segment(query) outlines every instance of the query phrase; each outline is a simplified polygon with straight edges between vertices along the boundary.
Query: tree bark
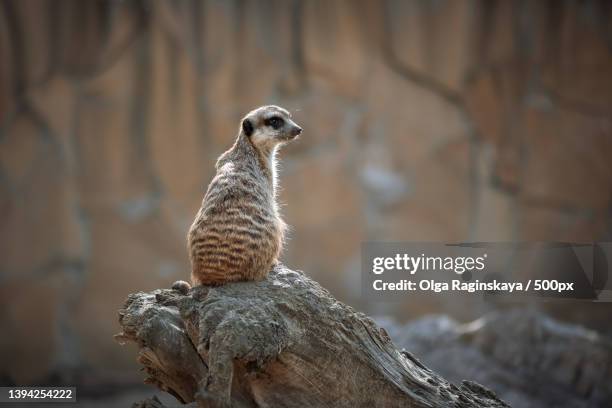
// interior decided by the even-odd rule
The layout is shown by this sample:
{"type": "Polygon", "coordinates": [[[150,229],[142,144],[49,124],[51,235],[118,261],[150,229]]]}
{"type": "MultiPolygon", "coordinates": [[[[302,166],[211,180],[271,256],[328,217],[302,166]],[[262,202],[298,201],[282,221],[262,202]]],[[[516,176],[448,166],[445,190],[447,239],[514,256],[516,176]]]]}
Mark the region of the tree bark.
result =
{"type": "MultiPolygon", "coordinates": [[[[408,352],[396,348],[384,329],[379,328],[370,318],[335,299],[317,283],[302,274],[277,265],[264,281],[234,283],[216,287],[197,286],[185,294],[173,289],[159,289],[152,292],[131,294],[119,314],[123,332],[115,336],[120,342],[133,341],[140,347],[138,361],[143,364],[148,375],[146,381],[173,395],[182,403],[197,407],[491,407],[508,407],[494,393],[473,382],[465,381],[459,386],[450,383],[427,368],[408,352]]],[[[148,400],[136,405],[142,407],[164,407],[158,400],[148,400]]]]}

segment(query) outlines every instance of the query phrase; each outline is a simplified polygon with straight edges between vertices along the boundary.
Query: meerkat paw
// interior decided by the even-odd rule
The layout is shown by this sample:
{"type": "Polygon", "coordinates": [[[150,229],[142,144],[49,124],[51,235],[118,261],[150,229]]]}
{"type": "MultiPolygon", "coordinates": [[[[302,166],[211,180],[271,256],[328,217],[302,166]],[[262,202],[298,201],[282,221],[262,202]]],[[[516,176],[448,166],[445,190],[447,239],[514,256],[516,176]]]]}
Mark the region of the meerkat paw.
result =
{"type": "Polygon", "coordinates": [[[189,291],[191,289],[191,285],[187,282],[182,280],[177,280],[179,281],[174,282],[170,289],[172,289],[177,291],[184,295],[186,295],[189,291]]]}

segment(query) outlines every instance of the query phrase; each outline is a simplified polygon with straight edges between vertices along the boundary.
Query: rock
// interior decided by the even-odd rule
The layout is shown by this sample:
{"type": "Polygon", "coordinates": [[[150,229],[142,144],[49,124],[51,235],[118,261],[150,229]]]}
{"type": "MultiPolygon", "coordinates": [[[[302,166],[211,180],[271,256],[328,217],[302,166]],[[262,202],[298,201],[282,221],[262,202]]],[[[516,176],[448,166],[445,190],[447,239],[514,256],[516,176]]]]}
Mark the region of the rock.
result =
{"type": "Polygon", "coordinates": [[[3,311],[0,322],[5,334],[0,342],[0,358],[4,362],[0,373],[18,384],[36,383],[58,369],[61,363],[62,349],[62,342],[65,333],[61,333],[60,322],[64,323],[62,316],[63,299],[67,296],[68,290],[74,288],[61,269],[53,273],[38,277],[31,282],[27,282],[24,278],[5,281],[0,288],[0,305],[3,311]]]}
{"type": "Polygon", "coordinates": [[[475,47],[473,41],[477,15],[472,12],[470,3],[465,1],[426,3],[395,1],[389,1],[383,6],[388,33],[385,44],[398,62],[415,71],[423,73],[448,88],[457,91],[461,90],[465,79],[474,62],[472,52],[475,47]]]}
{"type": "Polygon", "coordinates": [[[84,243],[81,234],[81,224],[78,214],[70,210],[75,204],[75,197],[60,145],[47,128],[39,123],[31,112],[25,112],[17,116],[5,132],[0,142],[0,165],[2,169],[3,177],[1,181],[6,192],[3,215],[3,232],[0,236],[0,245],[3,249],[3,254],[0,264],[4,275],[11,278],[23,275],[34,277],[37,271],[52,269],[58,259],[80,259],[84,243]]]}
{"type": "MultiPolygon", "coordinates": [[[[20,85],[17,78],[21,74],[16,74],[15,64],[5,64],[5,66],[0,72],[0,123],[6,123],[7,118],[10,113],[14,112],[16,103],[13,97],[16,91],[16,88],[20,85]]],[[[0,13],[0,59],[3,61],[10,61],[16,45],[12,43],[10,27],[7,21],[10,17],[4,13],[0,13]]]]}
{"type": "Polygon", "coordinates": [[[523,199],[563,208],[604,211],[609,204],[612,193],[612,185],[612,168],[606,158],[612,157],[612,143],[609,136],[612,132],[612,123],[608,126],[600,119],[561,109],[550,112],[530,108],[526,113],[525,123],[526,129],[525,141],[527,154],[521,177],[530,182],[524,184],[521,194],[523,199]]]}
{"type": "Polygon", "coordinates": [[[318,0],[304,3],[302,7],[303,19],[302,46],[304,69],[309,74],[308,81],[313,81],[333,90],[337,94],[350,98],[356,98],[361,94],[360,90],[367,77],[371,60],[369,56],[370,47],[374,46],[363,27],[367,26],[366,19],[373,18],[372,14],[367,15],[368,6],[355,9],[354,5],[346,1],[330,3],[318,0]],[[355,45],[350,47],[344,46],[350,42],[355,45]]]}
{"type": "Polygon", "coordinates": [[[545,31],[545,26],[541,26],[542,33],[540,37],[539,60],[542,64],[542,75],[543,85],[565,105],[606,116],[612,109],[612,84],[608,81],[599,82],[598,78],[601,74],[612,70],[612,56],[609,39],[601,35],[603,28],[610,23],[610,13],[603,9],[603,5],[595,3],[573,4],[568,3],[555,11],[555,16],[564,16],[563,23],[555,26],[549,25],[545,31]]]}
{"type": "Polygon", "coordinates": [[[179,255],[184,251],[183,234],[180,230],[172,231],[169,220],[159,219],[151,219],[135,222],[127,222],[119,218],[115,212],[98,210],[92,213],[89,229],[91,243],[93,250],[88,261],[87,276],[80,290],[80,295],[73,313],[73,321],[77,335],[81,340],[81,355],[82,363],[94,367],[111,367],[116,370],[133,369],[133,360],[128,358],[125,351],[115,347],[103,339],[116,332],[116,322],[102,317],[109,313],[113,314],[116,309],[115,302],[120,303],[130,293],[139,288],[152,289],[189,276],[189,261],[179,255]],[[174,269],[163,268],[166,264],[175,265],[174,269]],[[155,241],[147,241],[145,237],[156,237],[155,241]],[[173,242],[170,246],[165,240],[173,242]]]}
{"type": "Polygon", "coordinates": [[[527,407],[555,406],[574,407],[592,406],[597,407],[608,407],[612,401],[612,386],[609,381],[612,370],[612,340],[579,326],[561,323],[531,309],[518,309],[493,313],[471,323],[461,324],[445,316],[428,317],[404,326],[394,325],[387,321],[384,325],[392,339],[401,347],[405,347],[415,354],[426,364],[446,377],[455,381],[466,377],[473,378],[480,383],[495,390],[501,398],[514,406],[527,407]]]}

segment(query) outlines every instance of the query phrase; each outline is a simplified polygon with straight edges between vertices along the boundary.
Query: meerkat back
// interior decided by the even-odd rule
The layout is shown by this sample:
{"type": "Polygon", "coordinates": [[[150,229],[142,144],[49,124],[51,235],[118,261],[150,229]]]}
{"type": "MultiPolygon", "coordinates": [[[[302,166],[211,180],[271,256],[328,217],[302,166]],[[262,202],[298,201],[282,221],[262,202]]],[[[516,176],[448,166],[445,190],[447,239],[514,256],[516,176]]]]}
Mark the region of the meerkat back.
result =
{"type": "Polygon", "coordinates": [[[266,106],[253,110],[243,118],[238,136],[233,146],[217,160],[217,173],[209,185],[201,206],[188,233],[188,249],[192,267],[191,279],[193,285],[219,285],[234,281],[263,279],[278,260],[282,249],[285,225],[280,217],[276,200],[276,152],[279,146],[296,138],[301,132],[301,128],[295,124],[286,110],[275,106],[266,106]]]}

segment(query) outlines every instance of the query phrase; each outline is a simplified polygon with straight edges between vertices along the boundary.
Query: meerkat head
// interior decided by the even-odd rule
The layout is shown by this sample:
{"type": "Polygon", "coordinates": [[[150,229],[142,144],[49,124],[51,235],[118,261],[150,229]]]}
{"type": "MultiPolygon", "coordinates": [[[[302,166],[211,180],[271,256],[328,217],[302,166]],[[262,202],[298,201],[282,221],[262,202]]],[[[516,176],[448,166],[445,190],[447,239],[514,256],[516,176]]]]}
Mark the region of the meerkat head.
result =
{"type": "Polygon", "coordinates": [[[248,113],[243,119],[241,123],[241,131],[251,142],[255,147],[263,151],[271,151],[277,146],[288,142],[294,139],[301,134],[302,130],[292,119],[290,113],[284,109],[277,106],[270,105],[258,108],[248,113]]]}

